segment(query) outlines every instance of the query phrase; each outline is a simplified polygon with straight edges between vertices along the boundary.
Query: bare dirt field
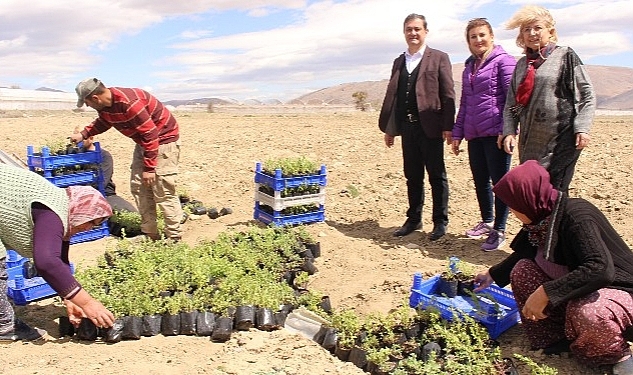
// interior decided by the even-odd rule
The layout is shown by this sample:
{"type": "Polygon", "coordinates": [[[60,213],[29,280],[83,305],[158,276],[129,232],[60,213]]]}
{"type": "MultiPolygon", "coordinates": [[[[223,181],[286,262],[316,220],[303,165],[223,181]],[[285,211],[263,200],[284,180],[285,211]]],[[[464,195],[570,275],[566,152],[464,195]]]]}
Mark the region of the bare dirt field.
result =
{"type": "MultiPolygon", "coordinates": [[[[466,153],[455,156],[446,152],[450,189],[449,234],[435,243],[426,239],[432,227],[429,201],[425,207],[423,229],[403,238],[394,238],[391,233],[405,220],[406,196],[399,139],[391,150],[385,147],[377,123],[377,113],[285,114],[223,114],[178,112],[183,142],[179,185],[209,207],[231,207],[234,213],[215,220],[203,216],[184,224],[184,240],[192,244],[201,238],[213,238],[222,231],[263,224],[253,220],[255,163],[274,157],[302,155],[327,166],[326,221],[306,227],[321,241],[322,256],[315,261],[319,271],[311,277],[309,288],[318,290],[329,296],[334,308],[354,308],[358,313],[387,312],[403,303],[408,297],[414,271],[432,275],[442,270],[449,256],[455,255],[484,269],[504,258],[508,250],[485,253],[480,250],[481,240],[467,239],[462,233],[480,219],[466,153]]],[[[159,336],[114,344],[57,339],[57,319],[66,312],[53,298],[16,308],[18,315],[31,324],[48,330],[53,338],[42,344],[18,343],[0,345],[0,374],[65,374],[69,373],[144,374],[260,374],[272,375],[329,374],[350,375],[364,373],[351,363],[341,362],[314,342],[284,330],[272,332],[235,332],[226,344],[213,343],[208,338],[184,336],[167,337],[159,336]]],[[[590,145],[581,156],[570,194],[588,199],[603,210],[627,243],[633,243],[631,192],[633,188],[633,132],[633,117],[596,117],[590,145]]],[[[27,145],[41,145],[48,140],[70,135],[75,126],[88,124],[95,114],[69,112],[5,113],[0,116],[0,149],[25,159],[27,145]]],[[[519,353],[558,369],[560,374],[604,374],[600,370],[583,368],[570,356],[546,356],[530,350],[518,324],[499,337],[504,356],[519,353]]],[[[117,192],[130,200],[128,175],[133,143],[114,129],[97,138],[114,155],[117,192]]],[[[90,265],[115,240],[109,238],[71,246],[71,260],[79,267],[90,265]]],[[[511,216],[507,236],[512,237],[521,228],[518,220],[511,216]]],[[[529,374],[528,367],[520,366],[520,374],[529,374]]]]}

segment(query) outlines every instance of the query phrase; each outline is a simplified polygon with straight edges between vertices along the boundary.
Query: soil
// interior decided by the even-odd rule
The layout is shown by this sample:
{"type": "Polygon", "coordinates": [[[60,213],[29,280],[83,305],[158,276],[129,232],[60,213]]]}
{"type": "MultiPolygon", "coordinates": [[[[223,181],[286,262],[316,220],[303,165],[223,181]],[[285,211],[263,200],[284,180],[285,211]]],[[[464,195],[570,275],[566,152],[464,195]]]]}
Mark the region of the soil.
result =
{"type": "MultiPolygon", "coordinates": [[[[180,187],[209,207],[231,207],[234,213],[214,219],[202,215],[184,224],[184,241],[193,245],[199,238],[214,238],[219,232],[263,224],[253,220],[255,164],[270,158],[302,155],[327,166],[326,221],[309,225],[307,229],[321,242],[322,256],[315,261],[319,271],[310,278],[309,287],[328,295],[334,308],[353,308],[360,314],[387,311],[407,302],[414,272],[422,272],[426,277],[442,272],[449,256],[457,256],[483,270],[504,258],[509,251],[507,245],[500,251],[484,252],[479,249],[482,241],[465,238],[464,231],[480,220],[466,152],[456,156],[445,149],[450,188],[449,233],[437,242],[428,241],[428,234],[432,228],[429,215],[430,202],[426,205],[422,229],[402,238],[393,237],[391,233],[405,221],[406,191],[399,138],[392,149],[386,148],[377,125],[377,113],[285,114],[231,114],[178,112],[177,117],[181,127],[182,145],[180,187]]],[[[15,343],[0,345],[0,374],[62,374],[74,372],[120,374],[329,374],[350,375],[364,373],[352,364],[340,361],[312,341],[286,330],[235,332],[227,343],[213,343],[208,338],[185,336],[143,338],[111,345],[100,342],[82,342],[67,338],[58,339],[58,318],[66,312],[54,297],[15,308],[18,316],[30,324],[47,330],[51,336],[45,343],[15,343]]],[[[633,240],[633,230],[629,224],[633,214],[631,202],[633,151],[632,117],[596,117],[591,144],[581,156],[569,194],[588,199],[602,209],[629,245],[633,240]]],[[[49,112],[4,113],[1,119],[0,149],[26,160],[26,147],[69,136],[75,126],[88,124],[95,113],[49,112]]],[[[555,368],[562,374],[602,374],[606,371],[582,367],[571,355],[548,356],[530,350],[519,323],[498,337],[505,357],[518,353],[555,368]]],[[[133,142],[114,130],[98,136],[101,145],[112,153],[115,161],[114,179],[119,195],[130,200],[128,177],[133,142]]],[[[96,258],[116,240],[108,238],[71,246],[71,259],[79,268],[94,264],[96,258]]],[[[510,217],[507,234],[511,239],[521,226],[517,219],[510,217]]],[[[520,374],[531,373],[526,365],[519,365],[520,374]]]]}

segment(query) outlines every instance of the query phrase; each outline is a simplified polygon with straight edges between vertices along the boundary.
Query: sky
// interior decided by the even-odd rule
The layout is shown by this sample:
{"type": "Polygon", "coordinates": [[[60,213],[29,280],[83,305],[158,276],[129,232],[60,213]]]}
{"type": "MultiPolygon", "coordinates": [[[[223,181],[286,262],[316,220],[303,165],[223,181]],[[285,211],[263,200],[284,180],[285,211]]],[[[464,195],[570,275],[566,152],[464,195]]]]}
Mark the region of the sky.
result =
{"type": "MultiPolygon", "coordinates": [[[[494,27],[495,41],[516,57],[522,53],[515,43],[518,30],[505,30],[505,23],[522,5],[535,3],[518,0],[345,0],[318,1],[292,0],[98,0],[0,0],[0,87],[16,87],[27,89],[46,87],[71,92],[80,80],[91,77],[100,78],[106,86],[139,87],[148,90],[162,101],[213,97],[242,102],[249,100],[285,102],[310,92],[344,83],[388,79],[393,60],[406,49],[403,31],[403,19],[410,13],[423,14],[427,19],[429,30],[427,45],[448,53],[453,63],[463,62],[469,55],[464,33],[467,20],[485,16],[494,27]]],[[[572,46],[585,64],[628,67],[633,69],[633,0],[597,1],[552,0],[538,4],[550,10],[556,22],[560,45],[572,46]]]]}

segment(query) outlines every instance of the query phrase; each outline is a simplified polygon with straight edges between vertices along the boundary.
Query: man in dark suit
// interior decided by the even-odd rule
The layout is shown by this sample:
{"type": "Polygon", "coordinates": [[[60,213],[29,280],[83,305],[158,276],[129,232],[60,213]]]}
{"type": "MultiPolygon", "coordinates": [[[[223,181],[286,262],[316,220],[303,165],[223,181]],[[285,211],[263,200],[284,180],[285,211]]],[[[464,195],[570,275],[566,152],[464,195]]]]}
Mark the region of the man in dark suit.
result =
{"type": "Polygon", "coordinates": [[[455,114],[455,97],[451,63],[446,53],[426,46],[425,41],[428,30],[425,16],[410,13],[404,20],[404,34],[408,49],[394,61],[392,72],[379,118],[379,127],[385,133],[384,138],[387,147],[393,147],[395,136],[401,135],[404,165],[404,172],[407,182],[409,207],[407,211],[407,219],[403,226],[394,232],[394,236],[404,236],[422,227],[421,222],[422,209],[424,202],[424,168],[427,171],[431,188],[433,204],[432,218],[434,226],[429,236],[430,240],[436,240],[445,235],[448,222],[448,184],[444,159],[443,140],[450,144],[455,114]]]}

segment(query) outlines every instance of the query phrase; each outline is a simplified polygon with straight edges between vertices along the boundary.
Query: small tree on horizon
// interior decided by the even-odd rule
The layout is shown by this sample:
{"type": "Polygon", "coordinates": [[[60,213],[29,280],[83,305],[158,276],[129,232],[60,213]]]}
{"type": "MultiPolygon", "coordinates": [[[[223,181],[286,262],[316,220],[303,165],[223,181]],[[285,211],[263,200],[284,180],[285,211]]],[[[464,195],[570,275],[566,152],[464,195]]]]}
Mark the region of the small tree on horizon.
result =
{"type": "Polygon", "coordinates": [[[358,109],[362,111],[366,111],[367,109],[367,93],[364,91],[358,91],[352,94],[353,99],[354,97],[355,107],[358,109]]]}

